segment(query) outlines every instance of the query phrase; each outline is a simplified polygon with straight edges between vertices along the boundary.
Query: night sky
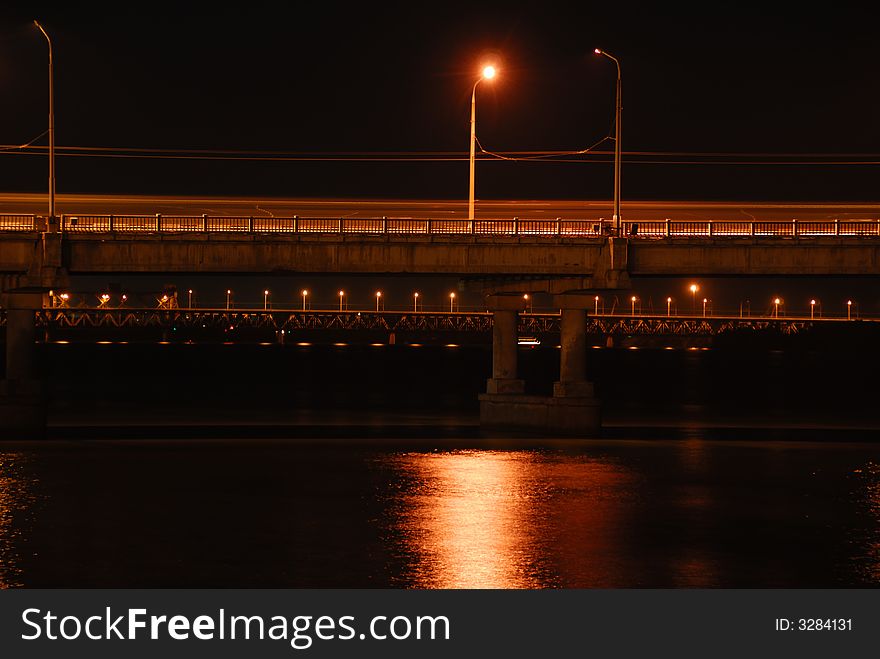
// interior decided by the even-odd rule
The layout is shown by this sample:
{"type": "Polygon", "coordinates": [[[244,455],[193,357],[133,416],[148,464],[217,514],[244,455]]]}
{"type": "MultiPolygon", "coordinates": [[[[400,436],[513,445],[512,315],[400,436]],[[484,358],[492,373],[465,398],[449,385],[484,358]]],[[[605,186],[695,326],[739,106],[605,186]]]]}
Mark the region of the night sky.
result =
{"type": "MultiPolygon", "coordinates": [[[[469,94],[483,61],[491,57],[499,64],[499,78],[478,88],[478,137],[491,151],[576,150],[590,146],[613,130],[614,63],[593,53],[596,46],[616,54],[623,66],[624,115],[622,144],[625,152],[674,152],[680,156],[626,155],[622,192],[625,199],[875,200],[879,165],[720,165],[704,161],[793,162],[880,160],[878,53],[870,15],[834,4],[826,11],[741,8],[732,4],[686,7],[669,3],[531,3],[526,9],[510,3],[363,3],[354,9],[343,3],[288,3],[282,6],[249,2],[230,9],[217,3],[182,8],[160,3],[114,8],[9,8],[0,23],[0,144],[20,145],[40,134],[46,126],[46,42],[30,21],[38,17],[53,38],[56,58],[57,141],[59,146],[325,154],[374,152],[447,153],[464,159],[450,162],[262,162],[76,157],[58,158],[58,192],[114,192],[205,195],[464,198],[466,194],[469,94]],[[707,159],[694,153],[734,154],[707,159]]],[[[567,163],[490,161],[478,166],[478,198],[610,198],[612,169],[606,154],[567,163]]],[[[0,157],[2,191],[38,191],[45,188],[45,157],[12,150],[0,157]]]]}

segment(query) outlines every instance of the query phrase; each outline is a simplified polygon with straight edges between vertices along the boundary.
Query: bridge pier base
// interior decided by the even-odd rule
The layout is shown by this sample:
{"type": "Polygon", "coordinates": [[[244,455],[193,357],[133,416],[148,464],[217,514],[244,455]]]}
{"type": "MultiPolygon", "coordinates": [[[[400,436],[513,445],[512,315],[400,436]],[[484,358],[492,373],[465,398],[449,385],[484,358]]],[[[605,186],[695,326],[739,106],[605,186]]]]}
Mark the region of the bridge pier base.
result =
{"type": "Polygon", "coordinates": [[[6,378],[0,382],[0,439],[33,439],[45,436],[46,426],[46,401],[44,388],[36,373],[35,360],[35,312],[42,307],[42,293],[14,292],[5,295],[7,313],[6,340],[6,378]]]}
{"type": "MultiPolygon", "coordinates": [[[[592,383],[588,382],[585,375],[586,349],[586,320],[587,298],[580,296],[558,296],[562,310],[560,382],[554,383],[554,396],[524,395],[523,381],[516,379],[516,311],[510,308],[499,308],[502,296],[493,296],[494,317],[493,344],[493,378],[487,382],[487,392],[480,395],[480,422],[483,427],[528,430],[570,435],[593,436],[599,432],[601,420],[599,402],[594,396],[592,383]]],[[[521,298],[517,297],[514,304],[521,304],[521,298]]],[[[513,303],[509,297],[506,305],[513,303]]]]}

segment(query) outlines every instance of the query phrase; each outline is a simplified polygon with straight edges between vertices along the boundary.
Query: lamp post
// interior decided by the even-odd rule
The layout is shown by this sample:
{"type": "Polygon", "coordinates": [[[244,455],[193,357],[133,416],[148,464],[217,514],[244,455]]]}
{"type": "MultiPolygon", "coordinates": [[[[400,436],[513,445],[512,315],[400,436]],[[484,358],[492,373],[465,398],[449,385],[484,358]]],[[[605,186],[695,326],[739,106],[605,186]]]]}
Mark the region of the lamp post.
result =
{"type": "Polygon", "coordinates": [[[449,296],[450,302],[450,312],[451,314],[454,310],[454,304],[456,296],[455,292],[451,292],[449,296]]]}
{"type": "Polygon", "coordinates": [[[305,311],[307,310],[307,297],[309,293],[309,291],[305,289],[304,288],[301,292],[302,298],[302,310],[305,311]]]}
{"type": "Polygon", "coordinates": [[[381,291],[377,291],[376,294],[376,311],[379,312],[380,310],[380,304],[382,295],[381,291]]]}
{"type": "Polygon", "coordinates": [[[816,301],[815,299],[811,299],[810,302],[810,319],[813,320],[814,318],[814,313],[815,309],[816,301]]]}
{"type": "Polygon", "coordinates": [[[339,290],[339,312],[343,311],[344,301],[344,296],[345,294],[343,290],[339,290]]]}
{"type": "Polygon", "coordinates": [[[602,55],[612,60],[615,64],[617,68],[616,99],[615,124],[615,148],[614,171],[614,203],[613,220],[616,234],[620,236],[621,230],[620,193],[621,163],[621,125],[622,101],[621,70],[619,60],[608,52],[598,48],[593,51],[598,55],[602,55]]]}
{"type": "Polygon", "coordinates": [[[703,317],[706,317],[706,312],[707,302],[708,302],[707,298],[703,298],[703,306],[702,313],[703,317]]]}
{"type": "Polygon", "coordinates": [[[470,148],[469,204],[469,221],[473,222],[475,214],[475,146],[476,142],[475,121],[475,95],[478,84],[483,80],[490,80],[494,78],[496,74],[495,66],[489,65],[484,67],[481,76],[474,84],[472,91],[472,96],[470,126],[470,148]]]}
{"type": "Polygon", "coordinates": [[[268,290],[264,290],[264,310],[268,310],[268,300],[269,292],[268,290]]]}
{"type": "Polygon", "coordinates": [[[54,232],[55,204],[55,134],[54,123],[53,58],[53,52],[51,40],[43,26],[35,19],[34,23],[46,39],[48,46],[49,58],[48,62],[49,76],[49,125],[48,129],[49,149],[49,215],[47,227],[48,232],[54,232]]]}
{"type": "Polygon", "coordinates": [[[637,300],[637,296],[632,296],[631,299],[631,306],[632,304],[631,315],[634,316],[635,314],[635,305],[637,300]]]}
{"type": "Polygon", "coordinates": [[[779,306],[782,300],[778,297],[774,299],[774,317],[778,319],[779,306]]]}
{"type": "Polygon", "coordinates": [[[849,300],[847,302],[847,320],[851,320],[851,316],[852,302],[853,301],[849,300]]]}
{"type": "Polygon", "coordinates": [[[671,317],[671,307],[672,299],[671,297],[667,297],[667,317],[671,317]]]}
{"type": "Polygon", "coordinates": [[[188,289],[188,306],[191,310],[192,308],[192,301],[193,291],[192,289],[188,289]]]}
{"type": "Polygon", "coordinates": [[[226,294],[226,309],[229,310],[230,308],[231,296],[232,292],[231,289],[227,289],[226,294]]]}
{"type": "Polygon", "coordinates": [[[692,312],[694,316],[696,312],[696,294],[699,289],[699,286],[695,284],[691,284],[689,288],[692,294],[692,312]]]}
{"type": "Polygon", "coordinates": [[[528,313],[532,313],[532,302],[530,297],[527,293],[523,295],[523,297],[526,307],[525,311],[528,313]]]}
{"type": "Polygon", "coordinates": [[[418,292],[414,292],[413,296],[414,306],[414,312],[418,312],[418,304],[419,294],[418,292]]]}

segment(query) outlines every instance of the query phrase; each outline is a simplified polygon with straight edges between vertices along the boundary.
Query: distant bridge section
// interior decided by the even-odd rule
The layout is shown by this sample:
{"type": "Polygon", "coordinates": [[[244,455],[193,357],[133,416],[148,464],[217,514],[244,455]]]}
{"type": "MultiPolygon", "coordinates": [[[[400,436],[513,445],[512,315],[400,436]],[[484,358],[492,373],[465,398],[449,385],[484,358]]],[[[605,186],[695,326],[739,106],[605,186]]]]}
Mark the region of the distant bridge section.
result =
{"type": "MultiPolygon", "coordinates": [[[[488,312],[321,311],[238,309],[49,308],[36,312],[36,327],[52,329],[101,328],[112,329],[158,328],[163,329],[233,329],[252,328],[291,332],[321,330],[408,332],[491,333],[495,314],[488,312]]],[[[708,336],[741,331],[771,331],[787,335],[800,333],[815,327],[880,325],[880,319],[851,320],[836,318],[742,316],[675,316],[632,314],[586,314],[586,334],[607,336],[654,335],[679,336],[708,336]]],[[[518,313],[517,330],[520,336],[538,337],[561,332],[561,313],[518,313]]],[[[0,327],[6,318],[0,312],[0,327]]]]}

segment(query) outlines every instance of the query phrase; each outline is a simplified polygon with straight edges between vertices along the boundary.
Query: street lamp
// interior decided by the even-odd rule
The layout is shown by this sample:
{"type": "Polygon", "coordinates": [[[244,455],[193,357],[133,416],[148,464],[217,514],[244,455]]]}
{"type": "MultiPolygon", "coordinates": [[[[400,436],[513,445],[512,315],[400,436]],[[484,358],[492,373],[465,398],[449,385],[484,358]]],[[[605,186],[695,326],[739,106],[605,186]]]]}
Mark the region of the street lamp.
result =
{"type": "Polygon", "coordinates": [[[814,312],[816,303],[816,299],[811,299],[810,302],[810,317],[812,321],[814,318],[814,312]]]}
{"type": "Polygon", "coordinates": [[[268,310],[268,302],[269,290],[264,290],[264,310],[268,310]]]}
{"type": "Polygon", "coordinates": [[[52,233],[54,228],[55,208],[55,135],[54,122],[53,61],[53,53],[51,39],[41,24],[35,19],[34,23],[47,40],[49,56],[48,64],[49,70],[49,125],[48,129],[49,149],[49,214],[47,231],[52,233]]]}
{"type": "Polygon", "coordinates": [[[418,304],[419,294],[418,292],[414,292],[413,296],[414,304],[414,312],[418,312],[418,304]]]}
{"type": "Polygon", "coordinates": [[[706,310],[707,302],[708,302],[707,298],[703,298],[703,308],[702,313],[703,317],[706,317],[706,310]]]}
{"type": "Polygon", "coordinates": [[[847,304],[847,320],[851,320],[851,315],[852,301],[848,299],[847,304]]]}
{"type": "Polygon", "coordinates": [[[229,310],[230,308],[231,296],[232,292],[231,289],[227,289],[226,294],[226,309],[229,310]]]}
{"type": "Polygon", "coordinates": [[[668,318],[671,314],[671,307],[672,299],[671,297],[667,297],[667,316],[668,318]]]}
{"type": "Polygon", "coordinates": [[[635,316],[635,304],[637,300],[637,296],[632,296],[631,299],[632,308],[631,315],[635,316]]]}
{"type": "Polygon", "coordinates": [[[127,295],[123,294],[121,297],[120,307],[121,305],[122,307],[127,300],[127,295]]]}
{"type": "Polygon", "coordinates": [[[339,290],[339,312],[343,311],[344,301],[344,296],[345,294],[343,290],[339,290]]]}
{"type": "Polygon", "coordinates": [[[780,306],[781,301],[782,300],[778,297],[774,299],[774,317],[778,319],[779,304],[780,306]]]}
{"type": "Polygon", "coordinates": [[[469,198],[469,221],[473,222],[475,214],[475,146],[476,142],[475,121],[475,95],[478,84],[483,80],[491,80],[495,77],[497,72],[494,66],[488,65],[483,68],[481,75],[474,84],[472,92],[472,96],[470,126],[470,155],[469,198]]]}
{"type": "Polygon", "coordinates": [[[692,294],[692,312],[695,316],[696,304],[696,294],[700,287],[696,284],[691,284],[689,288],[692,294]]]}
{"type": "Polygon", "coordinates": [[[599,312],[599,302],[600,298],[597,294],[594,299],[595,305],[595,309],[594,314],[598,316],[599,312]]]}
{"type": "Polygon", "coordinates": [[[376,294],[376,311],[379,312],[380,310],[380,303],[382,295],[381,291],[377,291],[376,294]]]}
{"type": "Polygon", "coordinates": [[[527,293],[523,295],[523,298],[526,304],[526,312],[528,313],[532,313],[532,304],[530,296],[527,293]]]}
{"type": "Polygon", "coordinates": [[[188,306],[191,310],[192,308],[192,301],[193,291],[192,289],[188,289],[188,306]]]}
{"type": "Polygon", "coordinates": [[[454,304],[456,296],[455,292],[451,292],[449,296],[450,302],[450,312],[451,314],[454,310],[454,304]]]}
{"type": "Polygon", "coordinates": [[[305,289],[303,289],[301,293],[302,297],[302,310],[305,311],[307,310],[307,297],[309,293],[309,291],[305,289]]]}
{"type": "Polygon", "coordinates": [[[608,52],[598,48],[593,51],[598,55],[602,55],[612,60],[615,64],[617,68],[616,101],[615,124],[615,141],[614,178],[614,205],[613,218],[616,234],[620,236],[621,228],[620,194],[621,156],[621,125],[622,103],[621,71],[619,60],[608,52]]]}
{"type": "Polygon", "coordinates": [[[99,296],[99,308],[105,308],[110,298],[109,294],[106,294],[106,293],[99,296]]]}

